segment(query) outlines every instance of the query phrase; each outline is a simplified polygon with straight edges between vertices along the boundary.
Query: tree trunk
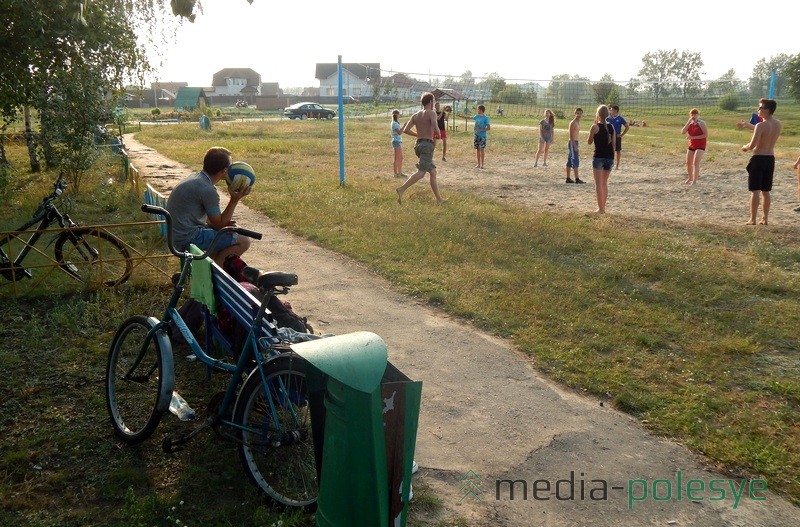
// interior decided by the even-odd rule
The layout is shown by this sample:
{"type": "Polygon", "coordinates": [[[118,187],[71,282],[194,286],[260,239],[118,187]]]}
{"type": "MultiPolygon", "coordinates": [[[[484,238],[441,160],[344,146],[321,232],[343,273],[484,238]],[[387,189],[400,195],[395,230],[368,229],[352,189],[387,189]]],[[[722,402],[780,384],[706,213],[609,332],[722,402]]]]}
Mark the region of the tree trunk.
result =
{"type": "Polygon", "coordinates": [[[2,174],[4,170],[9,168],[10,164],[7,157],[5,149],[5,127],[0,132],[0,174],[2,174]]]}
{"type": "Polygon", "coordinates": [[[30,108],[27,104],[24,108],[25,130],[25,137],[29,155],[31,171],[34,172],[41,172],[41,166],[36,149],[36,142],[34,139],[34,134],[32,130],[30,108]]]}

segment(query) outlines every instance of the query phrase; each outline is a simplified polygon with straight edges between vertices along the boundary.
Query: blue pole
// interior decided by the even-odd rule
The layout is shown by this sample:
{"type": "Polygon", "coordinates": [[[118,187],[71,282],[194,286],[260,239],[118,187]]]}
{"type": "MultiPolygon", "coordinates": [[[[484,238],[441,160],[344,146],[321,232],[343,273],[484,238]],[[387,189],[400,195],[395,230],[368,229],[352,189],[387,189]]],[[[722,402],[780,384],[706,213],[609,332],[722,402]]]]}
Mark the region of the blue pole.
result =
{"type": "Polygon", "coordinates": [[[771,73],[768,98],[770,99],[774,99],[776,80],[777,82],[777,73],[776,69],[773,69],[771,73]]]}
{"type": "Polygon", "coordinates": [[[338,108],[339,144],[339,160],[340,186],[344,186],[345,182],[344,147],[344,129],[343,102],[342,91],[343,85],[342,62],[342,58],[340,54],[338,57],[338,108]]]}

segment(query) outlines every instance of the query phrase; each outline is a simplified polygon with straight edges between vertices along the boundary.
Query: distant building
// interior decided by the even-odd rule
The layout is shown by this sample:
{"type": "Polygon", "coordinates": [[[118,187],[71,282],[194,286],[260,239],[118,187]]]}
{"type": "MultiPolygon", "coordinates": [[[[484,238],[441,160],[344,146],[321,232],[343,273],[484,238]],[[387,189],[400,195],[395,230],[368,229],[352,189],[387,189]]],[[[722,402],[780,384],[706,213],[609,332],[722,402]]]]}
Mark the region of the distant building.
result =
{"type": "Polygon", "coordinates": [[[199,108],[203,108],[209,104],[204,89],[199,87],[187,87],[181,87],[176,95],[174,106],[177,111],[184,110],[193,110],[199,108]]]}
{"type": "Polygon", "coordinates": [[[282,109],[290,105],[290,99],[284,93],[277,82],[266,82],[261,84],[261,95],[254,97],[254,103],[257,109],[262,110],[267,110],[282,109]]]}
{"type": "MultiPolygon", "coordinates": [[[[342,63],[342,96],[359,99],[372,96],[372,83],[379,82],[381,73],[380,63],[342,63]]],[[[338,97],[338,63],[317,63],[315,78],[320,81],[319,96],[323,98],[328,97],[338,97]]]]}
{"type": "Polygon", "coordinates": [[[233,97],[250,98],[261,94],[262,83],[260,74],[250,68],[224,68],[213,75],[212,84],[213,90],[209,94],[212,98],[217,97],[233,97]]]}

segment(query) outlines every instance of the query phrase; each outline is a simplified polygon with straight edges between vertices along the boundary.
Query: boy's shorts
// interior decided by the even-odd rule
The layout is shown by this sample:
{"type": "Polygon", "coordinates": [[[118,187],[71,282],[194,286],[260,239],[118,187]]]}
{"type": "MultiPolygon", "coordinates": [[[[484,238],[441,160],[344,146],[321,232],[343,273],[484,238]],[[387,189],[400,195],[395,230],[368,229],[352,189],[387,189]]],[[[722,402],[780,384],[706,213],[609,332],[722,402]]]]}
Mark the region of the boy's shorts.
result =
{"type": "Polygon", "coordinates": [[[487,138],[483,136],[477,135],[475,135],[474,140],[474,148],[477,149],[484,149],[486,148],[487,138]]]}
{"type": "Polygon", "coordinates": [[[566,164],[567,167],[572,168],[579,168],[580,160],[579,155],[579,151],[577,147],[578,141],[568,141],[568,154],[566,164]]]}
{"type": "MultiPolygon", "coordinates": [[[[218,231],[211,228],[199,228],[194,237],[191,243],[204,250],[209,249],[210,245],[218,231]]],[[[218,252],[237,243],[238,234],[234,232],[226,232],[218,238],[213,249],[213,252],[218,252]]]]}

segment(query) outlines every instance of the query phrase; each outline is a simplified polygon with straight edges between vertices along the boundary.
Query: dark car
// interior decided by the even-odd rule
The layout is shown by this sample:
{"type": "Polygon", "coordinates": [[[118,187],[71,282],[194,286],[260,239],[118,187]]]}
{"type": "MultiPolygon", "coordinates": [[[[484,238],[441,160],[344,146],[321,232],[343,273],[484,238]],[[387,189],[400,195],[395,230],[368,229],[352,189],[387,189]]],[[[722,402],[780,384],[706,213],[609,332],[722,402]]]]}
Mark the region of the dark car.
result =
{"type": "Polygon", "coordinates": [[[310,102],[302,102],[290,106],[284,109],[284,116],[290,119],[299,119],[304,120],[308,118],[313,118],[320,119],[324,118],[329,120],[336,116],[336,112],[330,109],[324,107],[316,103],[310,102]]]}

